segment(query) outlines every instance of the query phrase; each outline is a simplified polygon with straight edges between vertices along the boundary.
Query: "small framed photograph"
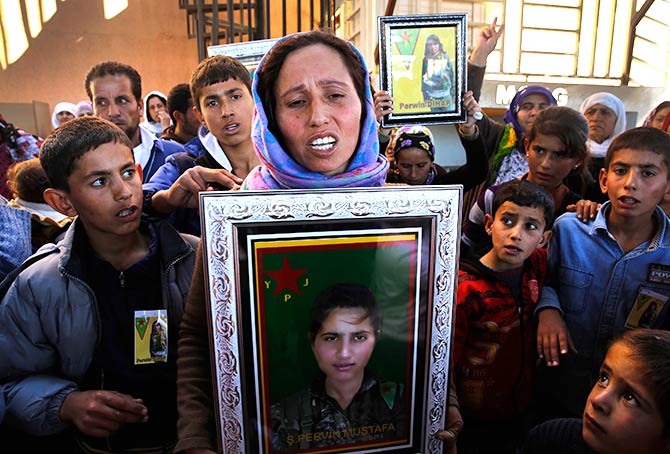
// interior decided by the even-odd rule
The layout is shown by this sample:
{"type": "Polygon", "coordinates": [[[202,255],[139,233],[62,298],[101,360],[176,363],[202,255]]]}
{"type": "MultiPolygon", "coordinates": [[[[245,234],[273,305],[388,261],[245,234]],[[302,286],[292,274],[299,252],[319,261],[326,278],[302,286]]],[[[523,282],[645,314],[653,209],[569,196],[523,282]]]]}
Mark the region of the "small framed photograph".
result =
{"type": "Polygon", "coordinates": [[[237,59],[249,69],[252,78],[257,67],[261,60],[267,52],[278,40],[276,37],[272,39],[268,39],[245,42],[217,45],[208,47],[208,56],[222,55],[226,55],[237,59]]]}
{"type": "Polygon", "coordinates": [[[393,111],[382,118],[382,127],[388,127],[411,124],[433,124],[464,123],[467,118],[467,112],[462,106],[462,100],[466,90],[467,51],[466,46],[466,13],[461,14],[442,14],[399,16],[382,16],[378,18],[380,50],[380,87],[389,92],[393,99],[393,111]]]}
{"type": "Polygon", "coordinates": [[[221,451],[226,454],[369,453],[442,454],[443,444],[434,435],[445,426],[448,397],[448,382],[460,232],[461,186],[434,186],[427,188],[389,188],[200,193],[209,321],[218,430],[221,451]]]}

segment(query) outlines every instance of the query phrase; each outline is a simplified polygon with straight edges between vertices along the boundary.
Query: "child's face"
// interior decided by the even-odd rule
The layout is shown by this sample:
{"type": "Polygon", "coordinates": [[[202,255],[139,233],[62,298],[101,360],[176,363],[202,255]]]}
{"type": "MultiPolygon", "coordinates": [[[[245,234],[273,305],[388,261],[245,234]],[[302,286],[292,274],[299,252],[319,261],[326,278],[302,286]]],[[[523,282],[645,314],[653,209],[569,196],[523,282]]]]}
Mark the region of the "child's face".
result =
{"type": "Polygon", "coordinates": [[[526,139],[525,144],[527,152],[529,171],[529,180],[549,190],[551,190],[559,186],[572,170],[582,161],[578,158],[570,157],[565,145],[558,137],[549,135],[538,134],[531,143],[526,139]]]}
{"type": "Polygon", "coordinates": [[[236,147],[251,140],[251,130],[254,105],[252,96],[245,84],[233,78],[230,78],[224,82],[220,82],[204,87],[200,90],[198,102],[201,110],[195,112],[198,120],[208,128],[217,139],[224,150],[236,147]]]}
{"type": "Polygon", "coordinates": [[[487,264],[491,268],[497,271],[509,270],[521,267],[523,263],[537,248],[545,245],[551,235],[550,231],[545,232],[545,226],[544,209],[537,207],[520,206],[510,201],[506,201],[497,209],[494,219],[487,213],[484,220],[487,233],[492,237],[493,249],[484,257],[488,257],[487,264]]]}
{"type": "Polygon", "coordinates": [[[615,343],[609,350],[601,368],[599,378],[588,397],[583,416],[583,436],[588,445],[597,453],[653,453],[668,452],[670,441],[667,437],[663,437],[663,420],[657,402],[639,372],[645,366],[632,358],[630,348],[621,343],[615,343]]]}
{"type": "Polygon", "coordinates": [[[360,308],[336,308],[330,312],[315,337],[312,348],[319,367],[326,376],[327,385],[343,385],[352,381],[362,380],[364,370],[373,352],[376,340],[374,329],[364,310],[360,308]]]}
{"type": "Polygon", "coordinates": [[[142,204],[142,180],[141,171],[134,161],[132,152],[127,146],[116,143],[107,143],[85,153],[75,164],[73,172],[68,178],[70,193],[63,193],[73,212],[63,214],[73,215],[78,214],[92,243],[97,239],[106,239],[113,240],[126,235],[135,233],[139,227],[142,204]]]}
{"type": "Polygon", "coordinates": [[[431,161],[427,153],[423,150],[416,147],[409,147],[401,150],[395,157],[398,170],[401,177],[404,182],[410,185],[422,185],[426,180],[431,169],[431,161]]]}
{"type": "Polygon", "coordinates": [[[656,205],[670,192],[670,184],[668,180],[668,170],[663,160],[662,155],[647,151],[628,149],[622,149],[614,153],[607,169],[601,169],[600,180],[601,191],[607,194],[612,206],[608,220],[614,221],[640,217],[650,217],[655,209],[656,205]]]}

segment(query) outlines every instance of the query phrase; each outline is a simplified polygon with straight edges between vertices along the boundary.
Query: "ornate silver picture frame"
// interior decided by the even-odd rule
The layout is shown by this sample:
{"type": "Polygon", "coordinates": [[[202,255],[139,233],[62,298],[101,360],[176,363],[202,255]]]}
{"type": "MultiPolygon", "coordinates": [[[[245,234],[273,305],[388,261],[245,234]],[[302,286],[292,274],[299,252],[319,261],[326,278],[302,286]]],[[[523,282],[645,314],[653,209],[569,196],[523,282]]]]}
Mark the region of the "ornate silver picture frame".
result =
{"type": "MultiPolygon", "coordinates": [[[[447,410],[449,366],[458,264],[462,186],[432,186],[326,190],[203,192],[200,196],[205,276],[219,441],[223,453],[407,453],[442,454],[442,443],[434,435],[444,426],[447,410]],[[364,408],[374,401],[377,409],[348,419],[314,401],[335,402],[325,394],[323,383],[331,378],[307,333],[313,304],[323,291],[340,285],[353,285],[370,290],[381,312],[380,331],[374,335],[374,349],[364,362],[366,383],[376,386],[367,394],[364,408]],[[309,412],[304,408],[305,394],[313,407],[309,412]]],[[[363,360],[352,360],[337,367],[346,371],[363,360]]]]}

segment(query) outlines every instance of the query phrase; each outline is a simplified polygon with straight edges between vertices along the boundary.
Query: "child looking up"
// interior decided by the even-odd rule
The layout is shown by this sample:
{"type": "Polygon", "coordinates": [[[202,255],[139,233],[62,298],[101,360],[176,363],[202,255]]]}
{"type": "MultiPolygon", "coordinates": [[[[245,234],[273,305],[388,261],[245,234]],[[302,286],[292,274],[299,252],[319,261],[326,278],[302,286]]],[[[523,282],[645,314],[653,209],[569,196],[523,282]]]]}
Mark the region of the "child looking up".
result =
{"type": "Polygon", "coordinates": [[[554,209],[552,197],[545,189],[527,180],[512,180],[501,185],[495,194],[491,214],[484,214],[485,230],[491,236],[493,247],[480,259],[463,258],[460,263],[455,321],[456,325],[453,355],[454,367],[453,375],[464,425],[458,441],[458,452],[512,452],[525,436],[524,429],[526,414],[533,393],[536,356],[535,345],[536,333],[533,315],[545,277],[546,267],[546,251],[543,247],[550,238],[554,209]]]}
{"type": "MultiPolygon", "coordinates": [[[[567,188],[563,181],[570,172],[583,166],[588,154],[586,144],[588,137],[588,124],[580,113],[571,108],[553,106],[540,111],[534,121],[524,140],[526,155],[528,162],[528,172],[519,179],[531,181],[546,189],[552,196],[555,209],[554,218],[571,209],[580,209],[579,214],[586,218],[594,217],[598,205],[587,201],[577,204],[581,197],[567,188]]],[[[478,256],[491,249],[491,241],[484,228],[484,217],[486,213],[492,214],[491,208],[493,197],[499,186],[493,185],[481,194],[476,203],[471,209],[462,236],[462,243],[478,256]]]]}
{"type": "Polygon", "coordinates": [[[567,418],[550,420],[534,428],[530,433],[523,450],[523,454],[547,454],[569,452],[575,454],[597,452],[613,454],[635,453],[642,454],[655,454],[670,453],[670,436],[668,429],[670,422],[670,332],[664,330],[639,329],[628,331],[614,340],[599,371],[599,376],[588,397],[582,418],[567,418]]]}
{"type": "Polygon", "coordinates": [[[545,371],[546,377],[541,384],[546,387],[545,409],[548,417],[577,417],[582,413],[584,400],[598,378],[599,368],[611,340],[626,330],[644,325],[651,328],[668,328],[668,299],[670,295],[670,280],[668,276],[668,259],[670,252],[670,222],[657,204],[670,192],[670,136],[654,128],[640,127],[623,132],[612,141],[605,157],[605,167],[600,174],[600,187],[610,198],[600,209],[595,220],[585,225],[570,212],[557,220],[549,250],[549,279],[539,304],[538,350],[549,366],[559,366],[545,371]],[[575,352],[568,353],[570,339],[574,342],[575,352]],[[653,305],[653,314],[645,313],[653,305]]]}

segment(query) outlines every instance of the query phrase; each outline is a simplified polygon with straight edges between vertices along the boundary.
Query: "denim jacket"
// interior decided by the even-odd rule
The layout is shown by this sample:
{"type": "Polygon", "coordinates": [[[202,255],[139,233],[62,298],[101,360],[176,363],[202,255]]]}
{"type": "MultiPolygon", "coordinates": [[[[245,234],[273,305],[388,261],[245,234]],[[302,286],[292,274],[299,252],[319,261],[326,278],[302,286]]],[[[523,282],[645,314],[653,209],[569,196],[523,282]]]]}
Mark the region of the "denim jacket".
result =
{"type": "MultiPolygon", "coordinates": [[[[642,243],[626,254],[607,228],[606,215],[610,208],[610,202],[606,202],[599,211],[595,220],[587,224],[577,219],[574,213],[567,213],[557,219],[549,249],[548,277],[537,310],[552,306],[562,312],[569,331],[578,353],[562,357],[560,368],[549,375],[556,381],[549,386],[570,413],[581,416],[587,396],[596,380],[610,341],[625,330],[628,318],[641,291],[651,290],[668,298],[670,293],[670,272],[664,273],[664,268],[670,266],[670,251],[669,220],[658,206],[654,215],[659,227],[652,240],[642,243]]],[[[667,327],[668,302],[648,327],[655,328],[667,327]]]]}

